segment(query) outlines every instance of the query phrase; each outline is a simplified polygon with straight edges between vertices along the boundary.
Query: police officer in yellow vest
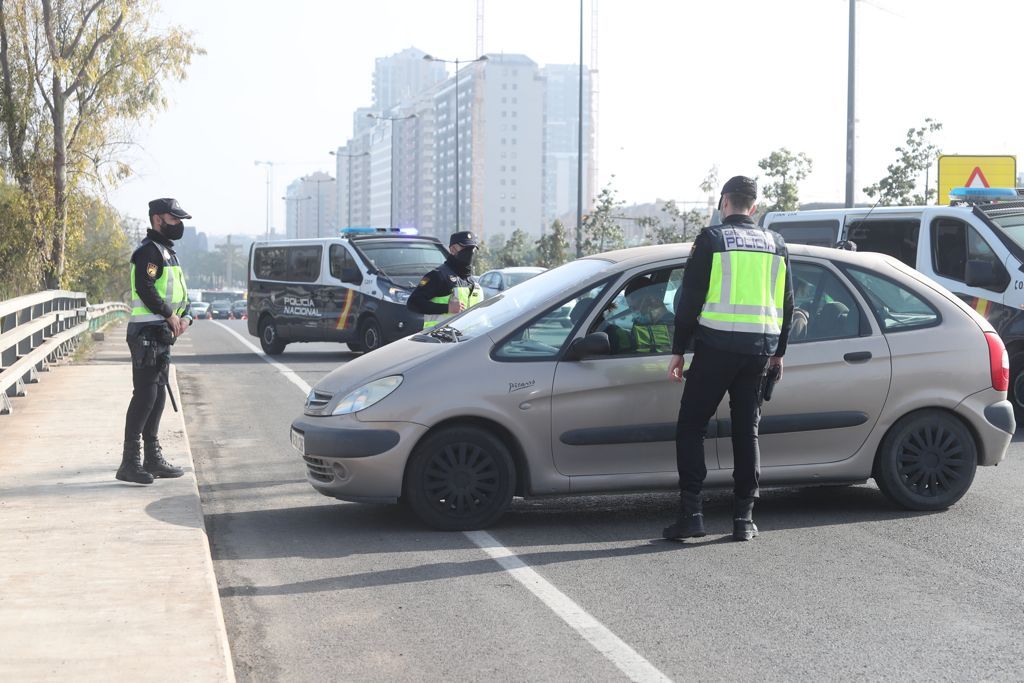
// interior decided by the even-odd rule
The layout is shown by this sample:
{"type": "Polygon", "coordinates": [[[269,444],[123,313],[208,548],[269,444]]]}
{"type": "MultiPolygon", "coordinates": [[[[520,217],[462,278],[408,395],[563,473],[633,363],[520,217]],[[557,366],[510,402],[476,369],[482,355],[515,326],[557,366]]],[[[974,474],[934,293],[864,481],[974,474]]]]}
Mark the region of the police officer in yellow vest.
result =
{"type": "Polygon", "coordinates": [[[474,234],[468,231],[462,231],[451,234],[449,250],[450,255],[443,264],[425,275],[408,299],[407,306],[410,310],[424,315],[424,331],[436,326],[449,317],[477,304],[483,299],[483,290],[472,273],[472,262],[479,243],[474,234]]]}
{"type": "Polygon", "coordinates": [[[684,274],[681,296],[677,308],[669,380],[683,382],[683,355],[693,339],[694,355],[686,376],[677,426],[676,445],[682,506],[677,521],[662,532],[665,538],[679,539],[705,536],[702,508],[702,486],[706,473],[703,443],[709,421],[727,391],[730,397],[731,434],[734,456],[734,492],[733,539],[750,540],[758,534],[751,514],[758,494],[759,460],[757,437],[763,379],[769,368],[776,368],[780,379],[792,319],[794,298],[788,252],[782,235],[759,227],[752,219],[757,193],[755,181],[739,175],[724,183],[719,207],[724,223],[704,229],[696,238],[684,274]]]}
{"type": "Polygon", "coordinates": [[[159,423],[165,406],[171,345],[192,323],[184,276],[173,249],[173,242],[183,236],[184,227],[181,219],[191,219],[174,198],[161,198],[149,202],[150,228],[145,239],[132,255],[130,266],[130,282],[132,294],[132,310],[127,332],[127,341],[131,352],[133,372],[133,393],[126,417],[122,463],[116,474],[118,480],[142,484],[152,484],[155,478],[171,478],[183,476],[183,470],[170,464],[164,459],[158,439],[159,423]]]}

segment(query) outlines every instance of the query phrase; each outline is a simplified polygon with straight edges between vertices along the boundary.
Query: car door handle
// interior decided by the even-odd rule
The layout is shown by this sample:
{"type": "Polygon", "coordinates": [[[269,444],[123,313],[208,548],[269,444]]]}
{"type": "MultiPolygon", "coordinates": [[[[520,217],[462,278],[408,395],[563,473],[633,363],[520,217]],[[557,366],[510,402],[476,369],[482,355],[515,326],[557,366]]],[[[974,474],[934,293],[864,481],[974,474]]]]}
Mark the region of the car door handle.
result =
{"type": "Polygon", "coordinates": [[[860,351],[858,352],[851,352],[844,355],[844,360],[851,363],[865,361],[872,358],[872,353],[869,351],[860,351]]]}

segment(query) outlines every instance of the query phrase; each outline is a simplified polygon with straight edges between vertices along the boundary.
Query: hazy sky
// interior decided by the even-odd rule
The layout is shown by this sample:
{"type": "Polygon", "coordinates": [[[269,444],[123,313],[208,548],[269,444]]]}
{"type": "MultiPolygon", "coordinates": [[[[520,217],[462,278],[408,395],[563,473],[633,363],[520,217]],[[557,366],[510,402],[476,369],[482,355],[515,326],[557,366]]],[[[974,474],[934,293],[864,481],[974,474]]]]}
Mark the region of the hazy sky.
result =
{"type": "MultiPolygon", "coordinates": [[[[138,175],[109,196],[119,210],[141,218],[151,197],[175,195],[194,216],[193,224],[210,234],[262,234],[266,225],[266,171],[253,160],[275,160],[272,224],[283,230],[285,185],[318,169],[334,174],[334,158],[327,154],[351,136],[353,109],[371,104],[374,59],[414,46],[442,58],[476,56],[476,0],[290,0],[166,0],[164,21],[190,29],[208,54],[194,61],[188,81],[169,87],[170,108],[140,126],[131,156],[138,175]]],[[[815,170],[800,187],[803,201],[844,200],[848,0],[600,0],[598,30],[599,183],[612,181],[621,198],[631,203],[662,199],[699,200],[698,184],[713,163],[723,179],[736,174],[758,175],[757,161],[781,146],[811,156],[815,170]]],[[[946,154],[1024,154],[1023,98],[1019,86],[1024,2],[1013,0],[863,0],[858,3],[857,190],[881,178],[908,130],[932,116],[946,126],[936,140],[946,154]]],[[[578,62],[578,0],[486,0],[484,52],[524,53],[540,64],[578,62]]],[[[585,62],[590,62],[590,0],[586,0],[585,62]]]]}

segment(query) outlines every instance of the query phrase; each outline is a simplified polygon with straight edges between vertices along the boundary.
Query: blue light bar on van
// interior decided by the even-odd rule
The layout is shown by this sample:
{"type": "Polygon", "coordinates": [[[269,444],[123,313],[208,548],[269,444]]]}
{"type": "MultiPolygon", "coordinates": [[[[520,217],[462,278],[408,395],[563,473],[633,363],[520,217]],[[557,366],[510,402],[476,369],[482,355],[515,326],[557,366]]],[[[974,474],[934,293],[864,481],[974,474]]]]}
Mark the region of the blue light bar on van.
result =
{"type": "Polygon", "coordinates": [[[339,234],[358,234],[375,233],[379,231],[379,229],[370,227],[346,227],[344,228],[339,228],[338,230],[339,234]]]}
{"type": "Polygon", "coordinates": [[[401,234],[414,235],[418,235],[418,229],[410,227],[403,228],[399,228],[398,231],[401,234]]]}
{"type": "Polygon", "coordinates": [[[409,227],[405,228],[386,228],[364,227],[347,227],[338,229],[338,233],[342,235],[351,234],[399,234],[418,235],[418,229],[409,227]]]}
{"type": "Polygon", "coordinates": [[[987,202],[1005,200],[1018,199],[1018,192],[1013,188],[982,188],[961,187],[950,189],[949,197],[951,201],[966,202],[987,202]]]}

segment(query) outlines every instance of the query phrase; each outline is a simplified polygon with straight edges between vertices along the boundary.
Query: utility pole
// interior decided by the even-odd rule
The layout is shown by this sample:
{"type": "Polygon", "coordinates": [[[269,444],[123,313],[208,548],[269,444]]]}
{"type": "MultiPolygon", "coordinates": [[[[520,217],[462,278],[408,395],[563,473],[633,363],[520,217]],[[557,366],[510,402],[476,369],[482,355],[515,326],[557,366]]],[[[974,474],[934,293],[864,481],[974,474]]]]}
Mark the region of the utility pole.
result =
{"type": "Polygon", "coordinates": [[[856,36],[855,26],[856,0],[849,0],[848,76],[848,91],[846,157],[846,181],[845,204],[846,208],[852,208],[854,204],[855,134],[855,58],[856,36]]]}

